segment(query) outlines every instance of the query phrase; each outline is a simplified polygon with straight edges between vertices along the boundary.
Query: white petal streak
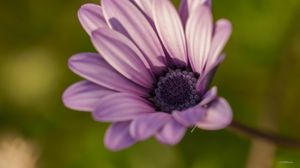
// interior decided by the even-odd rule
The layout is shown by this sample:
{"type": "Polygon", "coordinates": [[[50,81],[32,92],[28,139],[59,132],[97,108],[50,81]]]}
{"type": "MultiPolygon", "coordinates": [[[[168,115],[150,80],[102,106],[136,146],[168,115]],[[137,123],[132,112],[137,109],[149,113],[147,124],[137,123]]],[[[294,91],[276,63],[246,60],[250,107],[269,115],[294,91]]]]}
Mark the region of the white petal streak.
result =
{"type": "Polygon", "coordinates": [[[204,5],[200,5],[196,10],[194,10],[187,22],[186,32],[186,36],[188,45],[189,56],[189,60],[194,71],[195,71],[201,74],[202,72],[208,56],[211,44],[212,32],[213,28],[212,19],[212,15],[210,10],[209,7],[208,7],[204,5]]]}
{"type": "Polygon", "coordinates": [[[211,7],[211,0],[181,0],[180,8],[179,9],[179,13],[182,21],[185,26],[185,24],[189,16],[192,12],[193,11],[197,8],[198,5],[202,5],[204,4],[210,7],[211,7]]]}
{"type": "Polygon", "coordinates": [[[132,93],[143,96],[149,95],[147,93],[147,89],[136,84],[126,78],[114,69],[98,54],[96,53],[78,53],[80,54],[73,55],[69,60],[69,67],[73,72],[86,79],[92,82],[109,89],[117,91],[129,93],[132,93]]]}
{"type": "Polygon", "coordinates": [[[103,5],[104,15],[111,28],[121,33],[131,39],[143,53],[145,55],[154,71],[158,70],[154,67],[164,67],[166,62],[165,55],[160,42],[155,32],[150,24],[144,15],[138,9],[132,2],[125,0],[103,0],[102,3],[103,5]]]}
{"type": "Polygon", "coordinates": [[[152,87],[153,77],[151,73],[150,67],[142,54],[134,44],[127,38],[118,32],[112,30],[107,28],[100,28],[92,33],[92,40],[94,45],[98,52],[102,54],[105,60],[119,72],[129,79],[138,84],[144,87],[148,88],[152,87]]]}
{"type": "Polygon", "coordinates": [[[181,21],[177,12],[175,8],[172,3],[168,0],[154,0],[153,5],[153,12],[155,25],[162,41],[171,58],[175,61],[175,63],[183,64],[187,64],[187,59],[186,42],[183,27],[181,21]]]}
{"type": "Polygon", "coordinates": [[[134,1],[149,18],[152,18],[152,6],[153,0],[131,0],[134,1]]]}

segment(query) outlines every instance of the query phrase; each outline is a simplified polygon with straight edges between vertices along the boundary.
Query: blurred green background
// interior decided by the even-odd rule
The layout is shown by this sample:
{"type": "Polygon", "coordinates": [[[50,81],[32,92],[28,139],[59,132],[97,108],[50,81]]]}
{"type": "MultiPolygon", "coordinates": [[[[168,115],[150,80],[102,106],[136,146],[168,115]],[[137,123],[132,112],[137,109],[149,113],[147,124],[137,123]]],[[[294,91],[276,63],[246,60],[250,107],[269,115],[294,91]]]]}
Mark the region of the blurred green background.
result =
{"type": "MultiPolygon", "coordinates": [[[[249,168],[262,166],[262,162],[272,162],[270,167],[281,168],[300,168],[300,151],[295,149],[275,148],[267,155],[262,154],[268,150],[264,144],[257,147],[253,147],[253,141],[227,130],[208,132],[210,131],[196,130],[192,133],[188,132],[182,142],[175,147],[171,147],[160,144],[153,139],[137,144],[126,150],[114,153],[107,150],[103,145],[103,137],[107,124],[94,122],[89,114],[69,110],[64,107],[60,98],[65,88],[80,79],[68,70],[67,63],[68,58],[73,54],[84,51],[94,51],[88,36],[81,27],[77,18],[77,11],[82,4],[89,2],[99,3],[95,0],[1,0],[0,9],[0,136],[8,134],[17,134],[36,144],[39,152],[38,168],[81,168],[85,167],[102,168],[115,168],[119,167],[138,168],[196,168],[200,167],[209,168],[249,168]],[[252,159],[254,155],[262,157],[252,159]]],[[[219,87],[219,94],[227,98],[233,107],[235,120],[239,121],[248,125],[277,131],[281,135],[300,138],[300,113],[299,109],[300,81],[300,0],[225,0],[213,0],[213,10],[215,19],[223,17],[230,19],[233,25],[233,35],[226,48],[227,58],[220,68],[213,83],[219,87]]]]}

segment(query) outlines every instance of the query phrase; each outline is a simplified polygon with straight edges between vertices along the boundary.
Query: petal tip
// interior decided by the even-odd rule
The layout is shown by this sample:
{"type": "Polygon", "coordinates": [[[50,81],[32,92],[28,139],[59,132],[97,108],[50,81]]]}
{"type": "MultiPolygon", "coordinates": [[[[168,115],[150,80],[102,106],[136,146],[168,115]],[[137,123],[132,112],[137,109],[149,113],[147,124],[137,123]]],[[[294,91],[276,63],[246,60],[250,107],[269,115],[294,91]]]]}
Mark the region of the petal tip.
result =
{"type": "Polygon", "coordinates": [[[223,31],[225,31],[228,37],[229,36],[230,36],[232,32],[232,23],[227,19],[221,18],[223,19],[219,19],[216,23],[217,27],[221,27],[223,31]]]}
{"type": "Polygon", "coordinates": [[[112,151],[119,151],[127,148],[136,143],[136,140],[135,140],[130,136],[128,128],[130,123],[131,122],[120,122],[116,123],[113,123],[106,131],[104,139],[104,143],[105,147],[112,151]]]}
{"type": "Polygon", "coordinates": [[[232,111],[232,110],[229,104],[224,98],[220,97],[215,100],[215,101],[211,103],[207,110],[207,114],[205,118],[201,121],[197,123],[197,127],[207,130],[218,130],[226,128],[227,126],[231,124],[233,118],[232,111]]]}

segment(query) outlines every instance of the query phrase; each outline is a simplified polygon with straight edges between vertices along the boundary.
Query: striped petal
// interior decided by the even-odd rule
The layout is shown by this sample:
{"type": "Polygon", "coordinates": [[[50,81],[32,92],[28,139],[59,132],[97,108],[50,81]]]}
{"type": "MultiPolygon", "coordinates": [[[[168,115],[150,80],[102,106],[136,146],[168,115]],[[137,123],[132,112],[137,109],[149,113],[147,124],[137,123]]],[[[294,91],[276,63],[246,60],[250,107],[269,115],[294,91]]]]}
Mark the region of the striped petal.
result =
{"type": "Polygon", "coordinates": [[[127,93],[117,93],[104,97],[98,105],[98,107],[93,113],[93,117],[96,121],[107,122],[117,122],[131,120],[142,114],[154,112],[153,108],[145,99],[135,95],[127,93]]]}
{"type": "Polygon", "coordinates": [[[91,35],[91,32],[101,27],[108,27],[108,26],[104,17],[103,14],[101,6],[94,4],[85,4],[81,6],[78,12],[78,17],[81,24],[88,34],[91,35]]]}
{"type": "Polygon", "coordinates": [[[69,59],[69,66],[72,71],[82,77],[92,82],[109,89],[122,92],[133,93],[142,96],[147,96],[147,90],[129,80],[123,76],[111,67],[99,54],[93,53],[81,53],[73,56],[69,59]]]}
{"type": "Polygon", "coordinates": [[[203,5],[204,4],[210,7],[211,7],[211,0],[181,0],[179,11],[179,12],[183,25],[185,25],[187,20],[188,20],[189,15],[200,5],[203,5]]]}
{"type": "Polygon", "coordinates": [[[115,69],[127,78],[136,83],[142,86],[147,88],[151,88],[154,80],[153,75],[149,69],[149,65],[142,54],[132,42],[127,38],[121,34],[117,32],[107,28],[100,28],[92,33],[92,41],[95,47],[98,51],[109,64],[115,69]]]}
{"type": "Polygon", "coordinates": [[[108,95],[115,93],[114,91],[108,89],[88,81],[81,81],[72,85],[68,88],[65,91],[63,95],[63,101],[65,106],[71,109],[82,111],[87,111],[89,112],[94,111],[97,106],[101,100],[103,98],[108,95]]]}
{"type": "Polygon", "coordinates": [[[162,40],[163,44],[168,52],[170,56],[177,65],[187,65],[187,55],[185,37],[184,32],[181,21],[175,8],[172,3],[168,0],[154,0],[153,5],[153,12],[154,22],[161,40],[162,40]]]}
{"type": "Polygon", "coordinates": [[[102,3],[103,5],[104,15],[111,28],[118,31],[132,40],[143,53],[148,61],[153,71],[160,72],[165,65],[166,64],[166,60],[164,52],[162,48],[159,40],[155,32],[150,24],[142,13],[138,10],[136,6],[129,1],[111,0],[103,0],[102,3]]]}
{"type": "Polygon", "coordinates": [[[207,6],[203,5],[199,5],[197,9],[192,12],[187,22],[186,29],[186,35],[188,47],[189,55],[189,60],[194,71],[195,71],[201,74],[203,73],[204,67],[205,64],[208,56],[211,44],[212,32],[213,31],[212,16],[210,9],[207,6]]]}
{"type": "Polygon", "coordinates": [[[132,0],[135,4],[139,6],[139,8],[144,12],[142,13],[146,14],[146,15],[150,20],[153,16],[152,15],[152,8],[153,0],[132,0]]]}

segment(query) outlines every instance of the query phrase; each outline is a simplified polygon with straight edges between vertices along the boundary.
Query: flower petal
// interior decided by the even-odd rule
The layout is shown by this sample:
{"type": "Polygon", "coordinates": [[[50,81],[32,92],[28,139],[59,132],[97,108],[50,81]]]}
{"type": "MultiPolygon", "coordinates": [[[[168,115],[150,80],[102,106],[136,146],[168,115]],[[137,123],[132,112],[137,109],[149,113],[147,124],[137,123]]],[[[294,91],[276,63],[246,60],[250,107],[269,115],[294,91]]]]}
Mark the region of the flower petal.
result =
{"type": "Polygon", "coordinates": [[[229,39],[230,36],[232,31],[232,27],[230,22],[228,20],[224,19],[221,19],[217,21],[215,27],[215,32],[213,37],[210,51],[208,60],[208,64],[207,66],[211,65],[217,60],[225,45],[229,39]]]}
{"type": "Polygon", "coordinates": [[[146,114],[141,116],[133,120],[130,127],[130,132],[132,137],[137,140],[144,140],[155,134],[163,125],[171,119],[171,117],[169,114],[161,112],[154,112],[156,113],[146,114]]]}
{"type": "Polygon", "coordinates": [[[114,91],[108,89],[88,81],[81,81],[72,85],[68,88],[65,91],[63,95],[63,101],[65,106],[71,109],[82,111],[86,111],[90,112],[94,110],[97,106],[98,103],[101,102],[101,99],[106,96],[115,93],[114,91]]]}
{"type": "Polygon", "coordinates": [[[232,111],[230,106],[227,101],[223,98],[218,98],[211,104],[209,106],[207,110],[207,116],[202,120],[197,123],[197,127],[208,130],[215,130],[222,129],[226,127],[231,123],[232,119],[232,111]]]}
{"type": "Polygon", "coordinates": [[[165,144],[174,145],[180,142],[180,141],[183,137],[186,131],[186,128],[175,120],[173,119],[171,120],[163,126],[161,130],[155,135],[156,139],[160,141],[160,142],[165,144]]]}
{"type": "Polygon", "coordinates": [[[144,12],[149,19],[152,18],[152,8],[153,0],[131,0],[137,4],[135,5],[138,5],[140,9],[144,12]]]}
{"type": "Polygon", "coordinates": [[[104,17],[103,14],[101,6],[94,4],[85,4],[81,6],[78,12],[78,17],[81,24],[88,34],[91,35],[91,32],[101,27],[108,27],[108,26],[104,17]]]}
{"type": "Polygon", "coordinates": [[[110,124],[112,125],[107,129],[105,136],[104,141],[105,146],[109,149],[113,151],[118,151],[127,148],[137,142],[130,136],[129,132],[129,128],[130,122],[117,122],[117,123],[110,124]]]}
{"type": "Polygon", "coordinates": [[[148,95],[146,89],[130,81],[113,69],[99,54],[93,53],[82,53],[72,56],[69,60],[69,66],[71,70],[75,73],[92,82],[112,90],[124,92],[137,94],[138,95],[144,96],[148,95]]]}
{"type": "Polygon", "coordinates": [[[154,0],[153,5],[153,12],[154,22],[161,40],[162,40],[163,43],[170,56],[176,64],[182,65],[186,65],[187,63],[187,55],[185,37],[183,27],[181,21],[175,8],[172,3],[168,0],[154,0]]]}
{"type": "Polygon", "coordinates": [[[200,101],[200,106],[203,106],[208,104],[214,100],[217,96],[217,87],[212,87],[211,89],[207,91],[203,97],[201,103],[200,101]]]}
{"type": "Polygon", "coordinates": [[[132,81],[142,86],[147,88],[151,88],[153,84],[154,79],[153,74],[148,71],[151,71],[149,65],[142,54],[132,42],[127,38],[121,34],[117,32],[107,28],[100,28],[92,33],[92,40],[95,47],[98,51],[103,57],[111,66],[123,75],[132,81]]]}
{"type": "Polygon", "coordinates": [[[211,82],[218,67],[221,62],[225,59],[225,55],[223,54],[219,57],[218,57],[217,61],[216,61],[211,65],[206,67],[205,71],[203,73],[198,80],[196,84],[196,89],[201,93],[202,93],[206,92],[208,87],[211,82]]]}
{"type": "Polygon", "coordinates": [[[212,15],[209,7],[208,7],[204,5],[199,5],[191,14],[187,22],[186,29],[186,35],[188,47],[189,55],[189,60],[194,71],[198,72],[201,75],[203,72],[204,67],[208,56],[211,43],[212,33],[213,28],[212,19],[212,15]]]}
{"type": "Polygon", "coordinates": [[[187,127],[193,126],[194,125],[198,122],[204,117],[206,113],[206,109],[200,106],[197,106],[193,107],[183,111],[174,111],[172,114],[175,120],[182,124],[183,125],[187,127]]]}
{"type": "Polygon", "coordinates": [[[150,24],[142,13],[130,1],[110,0],[103,0],[102,3],[103,5],[104,15],[106,19],[109,24],[114,30],[118,31],[132,40],[143,53],[148,61],[153,71],[158,72],[162,71],[160,67],[164,67],[166,62],[165,55],[159,40],[155,32],[150,24]]]}
{"type": "Polygon", "coordinates": [[[99,102],[98,107],[92,114],[93,114],[93,118],[97,121],[106,122],[115,122],[131,120],[142,114],[154,112],[155,111],[149,102],[143,98],[140,97],[132,94],[126,93],[116,93],[105,97],[99,102]]]}
{"type": "Polygon", "coordinates": [[[185,25],[186,21],[187,21],[190,14],[196,9],[198,5],[202,5],[204,4],[210,7],[211,5],[211,0],[181,0],[180,9],[179,7],[179,12],[183,25],[185,25]]]}

